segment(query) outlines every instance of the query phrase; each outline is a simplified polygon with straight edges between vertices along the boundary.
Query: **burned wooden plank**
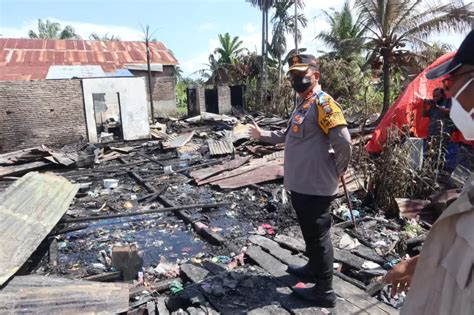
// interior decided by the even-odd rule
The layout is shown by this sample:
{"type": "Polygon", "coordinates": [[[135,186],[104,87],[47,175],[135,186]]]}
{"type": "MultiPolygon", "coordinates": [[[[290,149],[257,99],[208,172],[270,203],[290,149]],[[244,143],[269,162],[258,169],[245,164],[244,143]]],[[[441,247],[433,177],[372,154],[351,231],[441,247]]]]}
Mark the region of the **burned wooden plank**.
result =
{"type": "MultiPolygon", "coordinates": [[[[296,278],[286,274],[286,265],[298,260],[300,265],[306,264],[308,258],[296,257],[289,251],[285,252],[279,251],[273,255],[271,247],[266,248],[269,252],[268,254],[264,252],[259,248],[252,246],[246,252],[252,260],[258,259],[256,262],[271,274],[284,280],[286,284],[292,286],[296,278]],[[280,261],[286,263],[284,264],[280,263],[280,261]]],[[[351,284],[337,277],[334,277],[333,284],[336,294],[359,308],[372,314],[397,314],[396,310],[369,296],[362,290],[351,284]]]]}
{"type": "Polygon", "coordinates": [[[110,282],[118,280],[121,278],[121,272],[119,271],[116,271],[112,272],[108,272],[90,276],[82,278],[82,280],[92,281],[103,282],[110,282]]]}
{"type": "Polygon", "coordinates": [[[129,292],[128,285],[124,284],[107,284],[88,281],[63,279],[34,275],[27,276],[18,276],[11,280],[0,292],[0,313],[24,313],[43,314],[76,313],[118,313],[127,311],[128,307],[129,292]]]}
{"type": "Polygon", "coordinates": [[[7,166],[0,166],[0,177],[9,176],[20,174],[32,171],[43,167],[51,164],[50,162],[40,161],[35,161],[37,162],[33,162],[19,165],[7,166]]]}
{"type": "Polygon", "coordinates": [[[0,249],[0,285],[6,282],[25,262],[54,227],[67,210],[79,187],[72,184],[64,178],[51,174],[28,173],[9,187],[0,195],[0,238],[2,242],[0,249]]]}
{"type": "Polygon", "coordinates": [[[299,264],[305,262],[298,256],[293,255],[290,251],[281,247],[280,247],[278,243],[265,237],[258,235],[253,235],[248,238],[252,243],[261,247],[273,253],[277,257],[281,256],[289,258],[285,261],[289,264],[299,264]]]}
{"type": "Polygon", "coordinates": [[[279,307],[275,305],[268,305],[266,306],[257,308],[252,310],[247,313],[249,315],[284,315],[289,314],[287,315],[291,314],[283,308],[279,307]]]}
{"type": "Polygon", "coordinates": [[[352,253],[367,260],[370,260],[379,264],[382,265],[386,262],[386,259],[379,255],[375,250],[371,248],[361,244],[351,251],[351,253],[352,253]]]}
{"type": "Polygon", "coordinates": [[[362,269],[362,265],[366,261],[358,256],[357,256],[346,250],[342,250],[337,248],[334,248],[334,260],[337,261],[341,262],[346,265],[350,267],[358,270],[362,269]]]}
{"type": "MultiPolygon", "coordinates": [[[[190,215],[184,210],[178,210],[173,212],[182,220],[186,223],[192,225],[194,230],[212,244],[217,245],[221,245],[225,243],[225,239],[218,234],[212,231],[203,223],[192,219],[190,215]]],[[[156,198],[160,203],[166,207],[174,207],[171,203],[162,197],[160,196],[156,198]]]]}
{"type": "Polygon", "coordinates": [[[40,146],[36,146],[38,147],[34,147],[6,153],[0,154],[0,165],[12,165],[16,164],[20,162],[30,162],[35,160],[40,159],[48,155],[46,152],[42,151],[40,146]]]}
{"type": "Polygon", "coordinates": [[[170,313],[166,305],[166,297],[161,296],[157,298],[156,301],[157,310],[159,315],[169,315],[170,313]]]}
{"type": "Polygon", "coordinates": [[[274,240],[282,246],[290,249],[297,252],[304,252],[305,250],[305,244],[303,240],[281,234],[279,234],[275,236],[274,240]]]}
{"type": "Polygon", "coordinates": [[[151,288],[155,291],[159,293],[169,290],[169,287],[172,282],[181,282],[181,278],[169,278],[171,279],[162,280],[151,284],[151,288]]]}
{"type": "MultiPolygon", "coordinates": [[[[125,217],[136,216],[158,213],[189,209],[210,209],[225,206],[230,204],[226,202],[222,202],[220,203],[205,204],[185,205],[174,207],[166,207],[162,208],[139,211],[109,215],[103,215],[91,216],[79,218],[74,218],[62,220],[61,223],[68,224],[72,223],[87,222],[106,219],[125,217]]],[[[158,199],[158,194],[153,195],[158,199]]]]}
{"type": "MultiPolygon", "coordinates": [[[[287,266],[270,254],[264,251],[258,246],[250,246],[246,253],[251,259],[273,276],[278,281],[289,287],[292,287],[298,283],[298,279],[286,272],[287,266]]],[[[311,303],[298,298],[295,300],[291,301],[282,301],[281,303],[287,308],[292,310],[296,314],[325,314],[320,308],[313,307],[311,303]]],[[[364,313],[363,310],[343,301],[339,301],[336,305],[336,309],[341,308],[340,304],[349,304],[345,308],[349,308],[353,312],[360,312],[364,313]]],[[[303,263],[305,263],[303,259],[303,263]]]]}
{"type": "Polygon", "coordinates": [[[195,283],[197,283],[201,282],[205,279],[210,276],[210,272],[207,270],[201,267],[191,264],[184,264],[182,265],[181,266],[181,272],[191,281],[195,283]]]}

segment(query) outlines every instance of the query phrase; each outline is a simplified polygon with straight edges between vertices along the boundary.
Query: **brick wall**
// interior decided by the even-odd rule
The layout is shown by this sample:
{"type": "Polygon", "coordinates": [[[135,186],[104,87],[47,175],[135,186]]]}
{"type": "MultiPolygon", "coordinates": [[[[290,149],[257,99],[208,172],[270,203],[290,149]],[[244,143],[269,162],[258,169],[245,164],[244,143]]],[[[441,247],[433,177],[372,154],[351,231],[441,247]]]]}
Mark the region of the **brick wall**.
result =
{"type": "Polygon", "coordinates": [[[0,152],[11,151],[43,144],[65,144],[77,141],[82,137],[87,138],[82,89],[80,80],[38,80],[36,81],[0,81],[0,152]]]}
{"type": "MultiPolygon", "coordinates": [[[[155,113],[160,114],[172,114],[176,113],[176,90],[175,77],[173,73],[173,66],[163,66],[163,72],[153,72],[152,83],[152,94],[154,103],[155,113]]],[[[139,71],[133,70],[132,73],[136,76],[140,76],[147,77],[147,71],[139,71]]],[[[146,82],[147,92],[147,100],[149,101],[148,85],[148,81],[146,82]]]]}

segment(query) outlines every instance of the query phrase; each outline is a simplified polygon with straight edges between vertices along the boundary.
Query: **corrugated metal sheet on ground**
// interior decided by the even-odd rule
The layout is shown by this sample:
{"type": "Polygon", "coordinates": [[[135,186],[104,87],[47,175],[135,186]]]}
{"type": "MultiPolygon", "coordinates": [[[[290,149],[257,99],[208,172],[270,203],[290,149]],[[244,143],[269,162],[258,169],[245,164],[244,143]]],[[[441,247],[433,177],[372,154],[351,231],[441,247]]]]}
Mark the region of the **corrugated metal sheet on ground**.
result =
{"type": "Polygon", "coordinates": [[[251,171],[240,174],[239,175],[212,182],[212,185],[215,185],[223,189],[233,189],[250,185],[269,181],[281,178],[283,178],[283,164],[278,161],[280,160],[274,160],[265,164],[265,165],[251,171]]]}
{"type": "Polygon", "coordinates": [[[193,143],[189,143],[179,148],[177,148],[177,151],[180,153],[191,153],[195,152],[200,149],[202,145],[200,144],[193,143]]]}
{"type": "Polygon", "coordinates": [[[210,154],[211,156],[220,155],[232,154],[235,150],[235,149],[231,141],[225,140],[215,140],[209,139],[207,141],[209,148],[210,154]]]}
{"type": "Polygon", "coordinates": [[[229,161],[226,161],[222,164],[202,169],[191,171],[190,174],[196,181],[200,186],[200,181],[204,180],[212,176],[216,175],[225,171],[234,169],[241,166],[250,160],[251,156],[244,157],[236,156],[235,158],[229,161]]]}
{"type": "Polygon", "coordinates": [[[0,292],[0,313],[5,312],[9,314],[18,313],[45,314],[61,314],[108,313],[108,314],[125,312],[128,310],[129,288],[127,284],[117,283],[103,283],[88,281],[64,279],[37,275],[29,275],[27,276],[18,276],[11,280],[0,292]]]}
{"type": "Polygon", "coordinates": [[[0,285],[4,284],[11,276],[15,274],[36,249],[43,240],[51,231],[67,210],[79,187],[68,182],[65,178],[51,174],[40,174],[32,171],[15,182],[0,195],[0,285]]]}
{"type": "Polygon", "coordinates": [[[194,135],[194,131],[186,133],[180,135],[173,139],[169,139],[165,142],[163,143],[163,147],[168,149],[173,148],[177,148],[181,147],[185,145],[191,140],[194,135]]]}
{"type": "MultiPolygon", "coordinates": [[[[0,64],[2,68],[0,75],[0,80],[33,80],[46,78],[50,66],[79,65],[99,65],[104,72],[113,72],[119,69],[124,69],[125,65],[136,64],[146,64],[146,48],[144,42],[119,41],[63,40],[0,38],[0,64]]],[[[161,42],[150,42],[151,63],[166,65],[177,65],[177,60],[161,42]]]]}
{"type": "Polygon", "coordinates": [[[176,139],[178,137],[175,135],[170,135],[163,132],[159,131],[155,129],[150,129],[150,134],[151,134],[153,138],[168,141],[172,141],[176,139]]]}

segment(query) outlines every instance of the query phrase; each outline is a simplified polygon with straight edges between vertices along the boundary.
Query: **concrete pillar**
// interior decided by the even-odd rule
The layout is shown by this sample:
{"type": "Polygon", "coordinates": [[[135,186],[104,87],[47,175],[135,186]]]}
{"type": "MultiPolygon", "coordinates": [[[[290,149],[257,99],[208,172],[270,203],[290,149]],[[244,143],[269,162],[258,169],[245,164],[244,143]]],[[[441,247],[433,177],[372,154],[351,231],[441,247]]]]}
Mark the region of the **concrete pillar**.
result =
{"type": "Polygon", "coordinates": [[[227,86],[218,86],[218,110],[219,114],[231,114],[232,110],[231,101],[231,97],[230,88],[227,86]]]}

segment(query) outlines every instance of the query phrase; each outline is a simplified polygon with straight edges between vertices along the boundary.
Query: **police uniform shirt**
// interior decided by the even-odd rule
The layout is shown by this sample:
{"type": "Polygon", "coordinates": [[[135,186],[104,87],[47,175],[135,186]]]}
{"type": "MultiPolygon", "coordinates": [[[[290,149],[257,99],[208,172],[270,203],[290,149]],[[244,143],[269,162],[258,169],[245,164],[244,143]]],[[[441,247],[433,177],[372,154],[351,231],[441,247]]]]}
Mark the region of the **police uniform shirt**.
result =
{"type": "Polygon", "coordinates": [[[285,141],[284,181],[286,189],[303,194],[325,196],[332,196],[337,193],[339,180],[338,175],[346,169],[349,163],[351,152],[350,137],[341,108],[329,95],[322,91],[317,91],[306,100],[300,100],[299,105],[293,112],[286,130],[276,131],[262,131],[261,141],[277,144],[285,141]]]}

